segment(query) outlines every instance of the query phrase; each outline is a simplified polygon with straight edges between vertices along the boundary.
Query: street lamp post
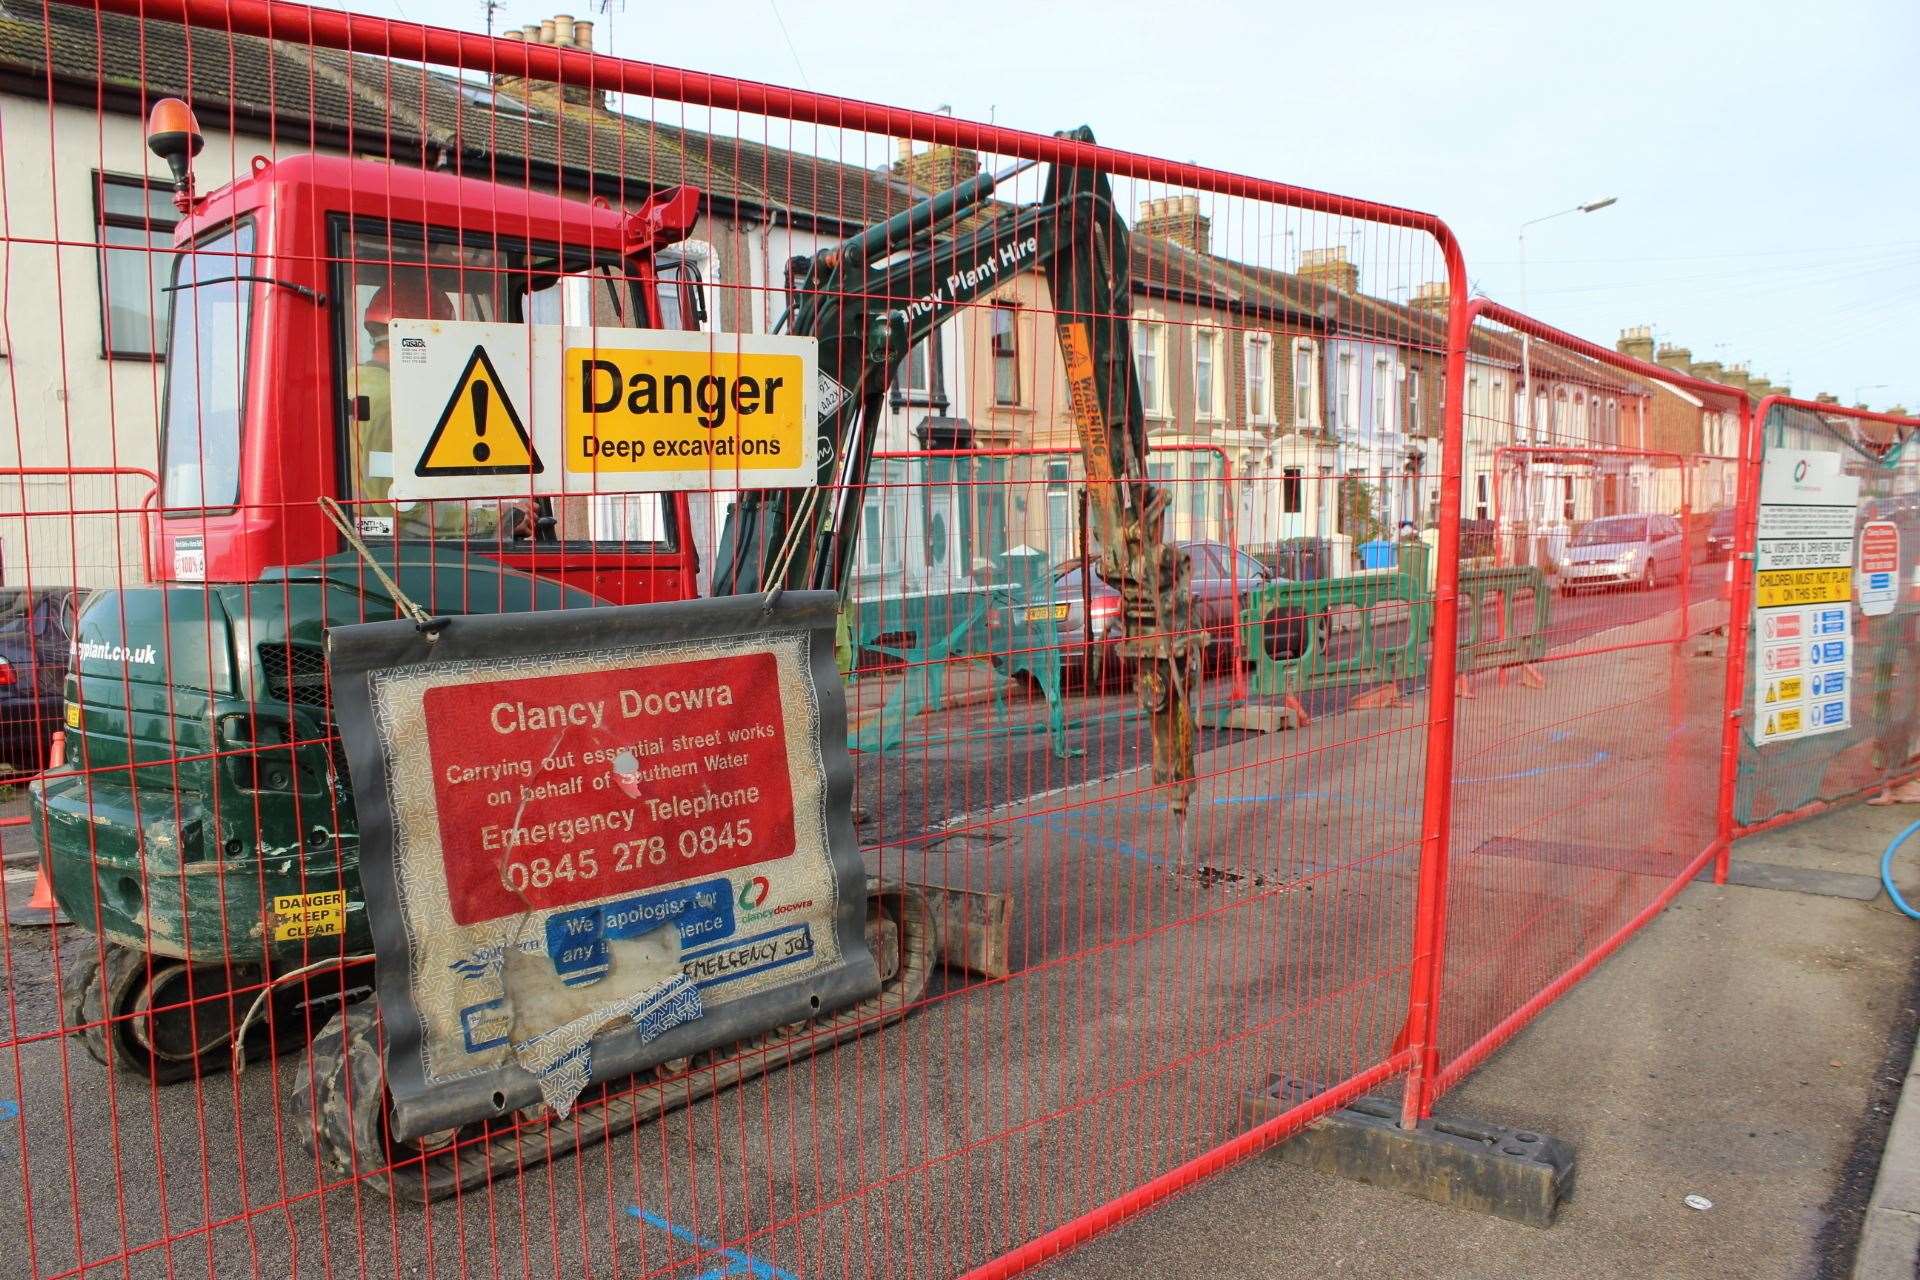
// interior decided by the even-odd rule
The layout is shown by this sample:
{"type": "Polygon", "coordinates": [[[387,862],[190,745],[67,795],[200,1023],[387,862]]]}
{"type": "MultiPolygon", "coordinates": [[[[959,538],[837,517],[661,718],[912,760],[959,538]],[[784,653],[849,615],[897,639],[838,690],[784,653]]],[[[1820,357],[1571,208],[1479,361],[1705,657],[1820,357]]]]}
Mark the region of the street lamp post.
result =
{"type": "MultiPolygon", "coordinates": [[[[1520,275],[1520,309],[1524,314],[1528,310],[1526,266],[1526,232],[1529,227],[1575,213],[1593,213],[1617,203],[1618,197],[1608,196],[1523,222],[1517,232],[1520,275]]],[[[1530,335],[1522,331],[1521,410],[1516,426],[1522,433],[1522,442],[1535,444],[1540,425],[1534,422],[1534,396],[1531,382],[1530,335]]],[[[1533,499],[1532,478],[1529,474],[1520,489],[1522,517],[1531,526],[1533,499]]]]}
{"type": "MultiPolygon", "coordinates": [[[[1570,214],[1596,212],[1617,203],[1618,197],[1609,196],[1523,222],[1517,233],[1520,274],[1520,308],[1523,313],[1528,311],[1526,263],[1526,232],[1529,227],[1570,214]]],[[[1522,417],[1530,440],[1536,426],[1532,417],[1533,402],[1530,371],[1530,336],[1523,332],[1523,364],[1522,373],[1523,407],[1522,417]]]]}

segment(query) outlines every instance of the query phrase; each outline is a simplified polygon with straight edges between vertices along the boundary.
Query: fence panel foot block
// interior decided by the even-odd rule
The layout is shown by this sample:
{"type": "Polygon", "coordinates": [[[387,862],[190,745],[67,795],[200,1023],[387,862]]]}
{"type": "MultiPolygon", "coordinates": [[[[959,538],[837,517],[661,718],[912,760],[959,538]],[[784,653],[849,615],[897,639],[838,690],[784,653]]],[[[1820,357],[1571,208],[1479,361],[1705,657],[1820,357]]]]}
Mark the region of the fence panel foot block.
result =
{"type": "MultiPolygon", "coordinates": [[[[1312,1169],[1462,1209],[1486,1213],[1532,1226],[1550,1226],[1560,1202],[1573,1194],[1576,1155],[1571,1145],[1551,1136],[1455,1118],[1435,1117],[1410,1130],[1399,1127],[1399,1103],[1365,1096],[1313,1124],[1277,1148],[1283,1159],[1312,1169]]],[[[1321,1091],[1321,1085],[1279,1074],[1243,1101],[1243,1119],[1251,1125],[1292,1109],[1321,1091]]]]}

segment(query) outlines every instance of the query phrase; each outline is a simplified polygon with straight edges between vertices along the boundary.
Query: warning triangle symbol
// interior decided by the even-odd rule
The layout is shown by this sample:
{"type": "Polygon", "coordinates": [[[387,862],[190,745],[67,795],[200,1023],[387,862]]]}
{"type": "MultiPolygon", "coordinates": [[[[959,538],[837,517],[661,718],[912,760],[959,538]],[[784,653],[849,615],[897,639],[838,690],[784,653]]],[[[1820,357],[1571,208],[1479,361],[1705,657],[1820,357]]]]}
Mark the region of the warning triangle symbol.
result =
{"type": "Polygon", "coordinates": [[[1771,704],[1777,701],[1777,689],[1772,686],[1768,686],[1766,694],[1766,703],[1771,704]]]}
{"type": "Polygon", "coordinates": [[[1777,722],[1775,716],[1769,715],[1766,721],[1765,734],[1770,736],[1777,732],[1777,722]]]}
{"type": "Polygon", "coordinates": [[[476,345],[413,470],[417,476],[466,476],[540,473],[543,469],[521,419],[483,345],[476,345]]]}

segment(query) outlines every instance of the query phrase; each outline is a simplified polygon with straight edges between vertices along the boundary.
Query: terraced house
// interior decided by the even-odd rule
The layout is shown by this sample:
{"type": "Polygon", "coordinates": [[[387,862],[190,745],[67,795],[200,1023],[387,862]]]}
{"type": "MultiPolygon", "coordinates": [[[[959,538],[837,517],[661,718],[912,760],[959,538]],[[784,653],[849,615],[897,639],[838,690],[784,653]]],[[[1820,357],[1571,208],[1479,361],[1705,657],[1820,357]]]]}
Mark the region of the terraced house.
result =
{"type": "MultiPolygon", "coordinates": [[[[156,421],[166,377],[167,282],[175,211],[141,136],[145,111],[163,94],[189,97],[208,135],[197,169],[203,191],[283,154],[351,154],[629,206],[685,182],[707,194],[694,235],[672,251],[668,319],[719,332],[771,332],[784,308],[787,265],[976,172],[980,157],[944,148],[879,151],[852,164],[729,134],[639,117],[602,93],[534,81],[506,66],[489,78],[458,78],[403,63],[137,21],[76,6],[0,0],[0,116],[12,257],[5,275],[0,467],[116,468],[116,475],[21,476],[0,491],[0,568],[32,564],[70,564],[80,586],[123,580],[141,556],[134,519],[162,464],[156,421]],[[97,345],[72,342],[79,316],[97,316],[97,345]],[[75,508],[101,517],[31,519],[75,508]],[[55,307],[65,325],[40,322],[55,307]]],[[[1437,516],[1445,289],[1426,285],[1402,303],[1368,295],[1345,248],[1306,250],[1289,272],[1215,253],[1212,216],[1195,195],[1170,193],[1132,209],[1134,355],[1156,451],[1152,471],[1174,491],[1173,533],[1265,548],[1299,536],[1365,541],[1437,516]]],[[[888,400],[862,523],[854,591],[865,598],[935,593],[996,576],[1007,552],[1068,558],[1080,544],[1080,472],[1043,276],[1026,270],[905,357],[888,400]]],[[[1645,439],[1645,389],[1579,358],[1534,347],[1531,408],[1521,392],[1525,356],[1510,335],[1476,333],[1468,384],[1467,518],[1491,519],[1499,507],[1499,448],[1544,441],[1628,444],[1645,439]]],[[[630,503],[592,498],[571,525],[594,540],[642,534],[630,503]]],[[[1534,474],[1525,502],[1583,519],[1592,504],[1557,474],[1534,474]]],[[[694,520],[705,580],[730,494],[696,494],[694,520]]],[[[562,16],[509,34],[530,42],[591,48],[594,26],[562,16]]]]}
{"type": "MultiPolygon", "coordinates": [[[[653,194],[689,182],[707,194],[694,235],[673,251],[668,323],[688,312],[710,331],[768,332],[783,308],[784,265],[906,206],[911,189],[887,173],[620,113],[602,94],[527,80],[506,68],[489,80],[456,78],[403,63],[130,19],[77,6],[0,0],[0,108],[11,259],[4,274],[0,467],[121,468],[119,476],[16,476],[0,490],[0,554],[7,574],[31,561],[38,567],[72,564],[79,585],[112,585],[141,563],[135,520],[114,518],[140,509],[160,464],[157,418],[167,374],[165,340],[174,210],[168,184],[143,143],[143,118],[155,99],[172,94],[192,101],[207,137],[196,167],[201,190],[212,190],[253,165],[296,154],[350,154],[634,207],[653,194]],[[101,517],[18,519],[20,512],[102,511],[101,517]],[[98,338],[82,347],[71,336],[86,330],[98,338]]],[[[903,451],[918,442],[927,419],[964,408],[917,392],[891,407],[879,447],[903,451]]],[[[882,560],[864,564],[872,580],[909,581],[920,530],[910,521],[875,544],[882,560]]],[[[591,48],[593,24],[561,17],[515,33],[527,40],[591,48]]],[[[581,527],[594,538],[633,537],[631,509],[609,503],[582,513],[581,527]]],[[[697,500],[694,529],[705,570],[727,495],[697,500]]],[[[949,362],[958,339],[949,333],[939,340],[949,362]]]]}

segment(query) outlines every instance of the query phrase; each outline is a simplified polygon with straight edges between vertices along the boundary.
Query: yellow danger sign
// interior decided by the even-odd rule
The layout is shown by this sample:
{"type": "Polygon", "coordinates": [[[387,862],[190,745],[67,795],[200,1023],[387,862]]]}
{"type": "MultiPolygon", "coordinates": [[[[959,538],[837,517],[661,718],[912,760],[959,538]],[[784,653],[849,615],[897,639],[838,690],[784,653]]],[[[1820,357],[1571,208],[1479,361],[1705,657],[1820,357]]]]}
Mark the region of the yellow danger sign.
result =
{"type": "Polygon", "coordinates": [[[333,891],[288,895],[275,895],[272,900],[272,917],[274,941],[288,941],[341,935],[345,930],[345,893],[337,890],[333,891]]]}
{"type": "Polygon", "coordinates": [[[435,426],[414,467],[414,475],[425,477],[537,474],[543,470],[526,429],[484,345],[475,345],[435,426]]]}
{"type": "Polygon", "coordinates": [[[1765,570],[1757,574],[1757,607],[1762,608],[1846,602],[1852,597],[1851,567],[1843,567],[1765,570]]]}
{"type": "Polygon", "coordinates": [[[568,347],[564,359],[563,470],[571,476],[627,473],[680,473],[710,469],[714,473],[787,471],[814,465],[817,424],[809,418],[806,392],[813,373],[801,355],[748,352],[717,343],[709,349],[568,347]]]}
{"type": "Polygon", "coordinates": [[[1781,703],[1801,701],[1804,690],[1804,677],[1794,676],[1768,680],[1765,687],[1763,703],[1769,706],[1781,703]]]}

